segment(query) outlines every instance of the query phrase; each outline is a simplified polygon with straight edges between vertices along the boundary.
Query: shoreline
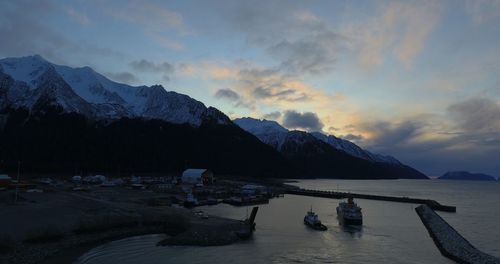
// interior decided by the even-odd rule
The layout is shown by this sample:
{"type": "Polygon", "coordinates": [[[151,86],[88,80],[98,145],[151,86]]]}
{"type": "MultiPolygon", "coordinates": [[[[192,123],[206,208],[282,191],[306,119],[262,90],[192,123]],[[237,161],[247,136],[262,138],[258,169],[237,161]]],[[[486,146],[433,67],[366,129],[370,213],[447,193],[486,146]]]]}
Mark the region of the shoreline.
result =
{"type": "MultiPolygon", "coordinates": [[[[96,190],[96,194],[79,193],[57,190],[51,192],[35,193],[23,192],[19,204],[7,204],[0,208],[3,223],[0,234],[1,241],[0,264],[18,263],[22,264],[47,263],[71,263],[86,251],[105,243],[129,237],[152,234],[163,234],[170,235],[168,244],[175,245],[198,245],[202,246],[230,244],[240,240],[234,234],[240,232],[242,221],[215,216],[201,217],[189,209],[166,206],[148,206],[143,203],[136,203],[137,199],[160,196],[152,192],[141,192],[122,190],[118,195],[128,199],[101,198],[101,193],[121,191],[120,189],[101,189],[96,190]]],[[[9,200],[10,193],[3,193],[3,200],[9,200]]]]}
{"type": "Polygon", "coordinates": [[[58,241],[36,244],[31,244],[23,243],[19,245],[10,253],[6,254],[0,259],[6,263],[33,264],[73,263],[83,254],[91,249],[110,242],[131,237],[156,234],[161,235],[165,234],[165,239],[159,242],[157,246],[171,246],[175,245],[196,246],[218,246],[227,245],[244,240],[237,237],[236,232],[240,230],[242,223],[237,220],[215,217],[208,219],[201,221],[197,219],[191,219],[190,226],[185,230],[180,231],[173,228],[167,228],[163,225],[116,228],[101,232],[89,234],[68,236],[58,241]]]}
{"type": "Polygon", "coordinates": [[[73,263],[77,260],[87,252],[93,249],[111,242],[132,237],[152,235],[159,234],[157,233],[142,233],[140,234],[125,235],[121,235],[113,237],[104,238],[98,241],[89,242],[65,249],[65,250],[54,255],[46,258],[37,264],[62,264],[73,263]]]}
{"type": "Polygon", "coordinates": [[[86,237],[81,237],[73,238],[80,241],[60,241],[41,245],[29,246],[21,246],[23,248],[11,255],[7,263],[15,263],[30,264],[34,263],[43,264],[72,263],[78,259],[82,255],[91,249],[110,242],[130,237],[152,234],[160,234],[164,232],[158,227],[153,228],[147,227],[148,228],[131,229],[125,230],[121,229],[117,230],[111,230],[107,232],[102,232],[98,234],[93,234],[86,237]]]}

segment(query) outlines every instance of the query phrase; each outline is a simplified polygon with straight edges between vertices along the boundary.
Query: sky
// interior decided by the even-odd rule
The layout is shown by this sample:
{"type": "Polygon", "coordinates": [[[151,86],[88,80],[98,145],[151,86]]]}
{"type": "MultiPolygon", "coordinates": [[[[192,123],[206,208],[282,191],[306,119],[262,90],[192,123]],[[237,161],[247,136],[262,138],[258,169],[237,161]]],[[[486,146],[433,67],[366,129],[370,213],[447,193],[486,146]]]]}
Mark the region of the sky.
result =
{"type": "Polygon", "coordinates": [[[431,176],[438,176],[449,170],[464,170],[487,173],[500,177],[500,0],[386,1],[254,1],[250,0],[112,1],[0,0],[0,57],[14,57],[38,54],[52,62],[76,67],[89,66],[113,80],[133,85],[162,84],[166,89],[186,94],[208,105],[218,108],[232,118],[247,116],[275,120],[289,129],[319,131],[347,139],[371,151],[393,156],[431,176]]]}

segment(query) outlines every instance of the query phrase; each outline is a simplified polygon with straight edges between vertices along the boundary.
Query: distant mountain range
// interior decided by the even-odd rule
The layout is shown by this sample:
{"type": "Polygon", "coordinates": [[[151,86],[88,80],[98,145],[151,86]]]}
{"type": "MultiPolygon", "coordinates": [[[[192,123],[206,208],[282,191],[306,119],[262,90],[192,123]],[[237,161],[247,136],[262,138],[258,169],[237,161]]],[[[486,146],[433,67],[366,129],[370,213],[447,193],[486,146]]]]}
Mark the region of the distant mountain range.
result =
{"type": "Polygon", "coordinates": [[[289,159],[302,164],[306,167],[308,172],[312,172],[316,175],[325,177],[326,175],[335,174],[337,178],[351,178],[347,175],[354,173],[359,173],[358,178],[364,178],[362,175],[365,171],[367,175],[374,172],[378,175],[383,175],[384,178],[426,178],[426,176],[412,168],[403,164],[393,157],[375,154],[361,148],[352,142],[332,136],[328,136],[318,132],[309,133],[302,131],[290,131],[274,121],[256,119],[247,117],[233,120],[233,122],[246,131],[254,135],[263,142],[271,146],[289,159]]]}
{"type": "Polygon", "coordinates": [[[465,171],[450,171],[439,177],[438,179],[445,180],[461,180],[482,181],[495,181],[498,180],[494,177],[489,175],[478,173],[472,173],[465,171]]]}
{"type": "MultiPolygon", "coordinates": [[[[301,134],[304,132],[296,131],[290,131],[283,127],[275,121],[254,119],[254,118],[247,117],[233,120],[234,124],[235,123],[248,132],[258,137],[263,142],[280,151],[284,142],[286,142],[289,137],[295,134],[301,134]]],[[[344,152],[352,156],[375,162],[389,163],[396,165],[401,165],[403,164],[393,157],[389,156],[384,156],[379,154],[375,154],[363,149],[350,141],[339,138],[332,135],[326,135],[319,132],[311,132],[310,135],[330,145],[336,149],[344,152]]]]}
{"type": "Polygon", "coordinates": [[[22,161],[23,169],[28,172],[67,172],[96,171],[112,173],[147,172],[170,172],[179,171],[187,167],[210,167],[217,173],[283,177],[379,178],[427,178],[426,176],[391,157],[371,153],[346,140],[318,133],[309,133],[298,131],[289,131],[273,121],[246,119],[235,120],[236,125],[222,112],[185,95],[167,91],[161,86],[131,86],[114,82],[88,67],[74,68],[53,64],[36,55],[27,57],[1,59],[0,67],[0,169],[15,170],[18,160],[22,161]]]}

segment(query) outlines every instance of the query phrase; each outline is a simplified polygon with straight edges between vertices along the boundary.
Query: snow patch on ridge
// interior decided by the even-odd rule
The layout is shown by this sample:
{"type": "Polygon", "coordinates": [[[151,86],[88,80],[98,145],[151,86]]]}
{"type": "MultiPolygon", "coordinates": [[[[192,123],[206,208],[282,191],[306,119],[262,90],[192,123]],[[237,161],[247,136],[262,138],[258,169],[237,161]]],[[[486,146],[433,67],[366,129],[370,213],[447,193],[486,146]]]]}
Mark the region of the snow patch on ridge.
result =
{"type": "Polygon", "coordinates": [[[220,124],[231,124],[230,120],[221,112],[208,109],[204,104],[186,95],[166,91],[161,85],[148,86],[132,86],[111,81],[89,67],[75,68],[50,63],[37,55],[20,58],[6,58],[0,60],[0,71],[14,80],[9,86],[5,88],[7,94],[15,95],[15,99],[24,103],[21,105],[15,104],[5,98],[1,98],[0,106],[4,107],[8,105],[32,108],[38,98],[32,97],[36,94],[27,92],[22,83],[33,91],[39,89],[42,81],[42,76],[48,72],[52,72],[49,80],[43,79],[46,86],[54,86],[53,97],[52,103],[62,106],[65,111],[72,112],[84,113],[89,117],[100,119],[116,119],[124,117],[137,117],[149,119],[159,119],[173,123],[188,123],[195,126],[200,126],[205,119],[215,120],[220,124]],[[67,89],[54,89],[64,87],[60,82],[64,83],[72,93],[68,93],[67,89]]]}
{"type": "Polygon", "coordinates": [[[319,132],[305,133],[307,132],[295,133],[299,131],[290,131],[274,121],[266,120],[265,119],[261,120],[248,117],[233,120],[233,122],[246,131],[254,135],[262,141],[280,151],[284,143],[291,140],[298,144],[303,144],[312,139],[303,135],[311,135],[315,138],[324,142],[336,149],[344,152],[352,156],[375,162],[389,163],[396,165],[402,165],[398,160],[390,156],[375,154],[363,149],[350,141],[339,138],[332,135],[326,135],[319,132]]]}

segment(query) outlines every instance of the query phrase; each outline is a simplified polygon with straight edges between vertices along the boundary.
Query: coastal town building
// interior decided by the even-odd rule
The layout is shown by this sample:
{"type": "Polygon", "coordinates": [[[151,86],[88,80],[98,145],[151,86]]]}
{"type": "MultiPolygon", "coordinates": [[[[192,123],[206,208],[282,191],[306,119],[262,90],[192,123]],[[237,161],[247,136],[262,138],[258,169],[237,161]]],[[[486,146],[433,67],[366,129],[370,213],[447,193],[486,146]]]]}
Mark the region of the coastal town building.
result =
{"type": "Polygon", "coordinates": [[[5,174],[0,174],[0,188],[5,188],[7,187],[11,184],[12,178],[5,174]]]}
{"type": "Polygon", "coordinates": [[[195,184],[207,185],[212,184],[214,181],[214,177],[213,172],[207,169],[188,169],[183,172],[181,180],[183,181],[181,183],[197,185],[195,184]]]}

